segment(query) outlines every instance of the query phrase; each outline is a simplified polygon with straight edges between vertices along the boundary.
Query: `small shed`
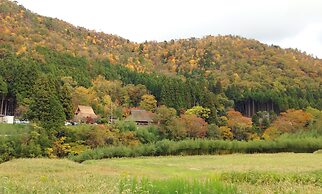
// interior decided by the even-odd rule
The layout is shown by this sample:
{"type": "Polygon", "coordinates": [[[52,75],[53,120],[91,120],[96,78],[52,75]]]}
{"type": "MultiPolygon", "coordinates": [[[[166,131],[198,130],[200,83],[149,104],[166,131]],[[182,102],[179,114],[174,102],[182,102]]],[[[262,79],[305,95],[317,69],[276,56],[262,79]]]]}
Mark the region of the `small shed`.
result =
{"type": "Polygon", "coordinates": [[[10,116],[0,115],[0,123],[2,123],[13,124],[14,122],[14,116],[10,116]]]}
{"type": "Polygon", "coordinates": [[[124,120],[127,121],[132,121],[136,122],[137,125],[149,125],[149,124],[153,123],[153,119],[154,113],[144,110],[136,110],[132,109],[130,115],[124,120]]]}
{"type": "Polygon", "coordinates": [[[77,122],[90,123],[94,123],[95,121],[98,117],[95,113],[91,106],[85,106],[79,105],[76,110],[74,116],[73,121],[77,122]]]}

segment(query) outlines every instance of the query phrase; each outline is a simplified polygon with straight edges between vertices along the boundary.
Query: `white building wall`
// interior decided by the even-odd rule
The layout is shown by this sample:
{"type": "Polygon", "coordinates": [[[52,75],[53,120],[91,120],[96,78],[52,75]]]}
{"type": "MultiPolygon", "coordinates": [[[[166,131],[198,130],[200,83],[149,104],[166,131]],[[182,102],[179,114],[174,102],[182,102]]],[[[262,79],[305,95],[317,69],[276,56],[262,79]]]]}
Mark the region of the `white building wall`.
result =
{"type": "Polygon", "coordinates": [[[10,124],[13,124],[14,122],[14,116],[5,116],[3,117],[4,123],[10,124]]]}

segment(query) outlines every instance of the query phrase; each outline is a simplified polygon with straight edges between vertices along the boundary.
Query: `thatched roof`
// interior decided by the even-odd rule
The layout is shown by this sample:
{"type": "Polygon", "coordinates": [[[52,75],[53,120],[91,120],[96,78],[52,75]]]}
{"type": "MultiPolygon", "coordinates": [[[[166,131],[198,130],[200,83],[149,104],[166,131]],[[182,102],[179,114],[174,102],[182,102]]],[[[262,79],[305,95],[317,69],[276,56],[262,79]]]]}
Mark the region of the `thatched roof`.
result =
{"type": "Polygon", "coordinates": [[[93,109],[91,109],[93,108],[89,106],[85,106],[79,105],[75,113],[76,114],[80,113],[85,114],[92,115],[96,115],[93,109]]]}
{"type": "Polygon", "coordinates": [[[75,113],[75,115],[73,120],[76,121],[84,121],[88,119],[89,118],[93,119],[97,119],[98,117],[95,113],[91,106],[85,106],[79,105],[76,110],[75,113]]]}
{"type": "Polygon", "coordinates": [[[145,110],[131,110],[131,115],[126,118],[125,120],[127,121],[144,122],[153,122],[153,113],[145,110]]]}

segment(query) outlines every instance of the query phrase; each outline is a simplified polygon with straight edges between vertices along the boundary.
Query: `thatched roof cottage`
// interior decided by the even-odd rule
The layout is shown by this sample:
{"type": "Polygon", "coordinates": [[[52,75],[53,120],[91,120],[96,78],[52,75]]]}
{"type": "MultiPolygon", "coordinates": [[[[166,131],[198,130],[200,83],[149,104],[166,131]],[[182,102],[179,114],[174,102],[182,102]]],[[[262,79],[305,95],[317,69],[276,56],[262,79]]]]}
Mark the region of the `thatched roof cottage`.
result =
{"type": "Polygon", "coordinates": [[[79,105],[76,110],[74,116],[73,121],[77,122],[90,123],[94,123],[95,121],[98,117],[95,113],[91,106],[85,106],[79,105]]]}
{"type": "Polygon", "coordinates": [[[130,116],[129,116],[124,120],[127,121],[132,121],[136,122],[137,125],[147,125],[153,123],[153,119],[154,113],[144,110],[138,110],[132,109],[131,112],[130,116]]]}

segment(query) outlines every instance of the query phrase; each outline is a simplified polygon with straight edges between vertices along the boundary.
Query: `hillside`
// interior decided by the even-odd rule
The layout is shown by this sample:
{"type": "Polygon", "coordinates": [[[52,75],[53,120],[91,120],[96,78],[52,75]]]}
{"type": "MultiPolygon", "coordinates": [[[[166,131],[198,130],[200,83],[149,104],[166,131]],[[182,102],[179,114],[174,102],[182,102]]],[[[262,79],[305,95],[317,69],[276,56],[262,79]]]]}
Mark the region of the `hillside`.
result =
{"type": "MultiPolygon", "coordinates": [[[[9,56],[3,53],[9,52],[17,58],[25,60],[27,58],[44,73],[50,72],[59,77],[66,76],[72,76],[79,85],[88,87],[97,75],[102,74],[109,80],[106,70],[102,71],[102,62],[107,60],[109,64],[121,65],[139,73],[156,73],[178,78],[180,83],[188,79],[195,80],[207,87],[210,92],[217,93],[224,92],[229,99],[234,101],[235,107],[246,115],[253,115],[258,110],[271,110],[278,111],[290,108],[304,108],[309,105],[321,109],[322,105],[321,97],[322,93],[321,87],[322,83],[322,60],[313,57],[294,49],[282,49],[276,45],[268,46],[255,40],[251,40],[236,36],[208,36],[200,39],[196,38],[184,39],[159,42],[152,42],[136,43],[117,36],[91,31],[81,27],[76,27],[63,21],[38,15],[13,2],[6,0],[0,0],[0,16],[1,20],[0,33],[1,52],[2,56],[9,56]]],[[[153,92],[156,88],[149,87],[147,81],[127,80],[121,72],[114,77],[126,83],[144,84],[157,97],[158,101],[168,105],[166,100],[161,99],[161,91],[153,92]]],[[[191,107],[193,103],[176,107],[178,109],[191,107]]]]}
{"type": "MultiPolygon", "coordinates": [[[[243,80],[250,76],[260,76],[253,72],[255,68],[261,68],[272,73],[272,75],[281,75],[281,70],[286,75],[290,77],[302,77],[306,76],[315,79],[320,78],[322,74],[322,59],[317,59],[293,49],[282,49],[277,46],[269,46],[261,43],[255,40],[251,40],[235,36],[209,36],[199,39],[195,38],[156,42],[134,43],[120,37],[88,30],[81,27],[77,27],[60,20],[41,16],[31,12],[23,7],[7,0],[0,0],[1,28],[1,43],[13,44],[18,54],[25,52],[31,52],[38,46],[45,46],[61,52],[67,52],[76,56],[82,56],[93,59],[109,59],[111,63],[126,65],[134,69],[151,71],[156,68],[168,72],[184,72],[203,71],[208,75],[218,76],[224,72],[226,76],[235,73],[243,80]]],[[[264,77],[262,79],[274,80],[274,76],[270,78],[264,77]]],[[[302,84],[295,81],[294,84],[302,84]]]]}

